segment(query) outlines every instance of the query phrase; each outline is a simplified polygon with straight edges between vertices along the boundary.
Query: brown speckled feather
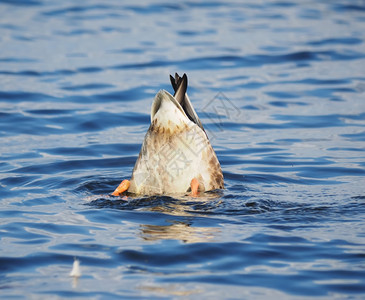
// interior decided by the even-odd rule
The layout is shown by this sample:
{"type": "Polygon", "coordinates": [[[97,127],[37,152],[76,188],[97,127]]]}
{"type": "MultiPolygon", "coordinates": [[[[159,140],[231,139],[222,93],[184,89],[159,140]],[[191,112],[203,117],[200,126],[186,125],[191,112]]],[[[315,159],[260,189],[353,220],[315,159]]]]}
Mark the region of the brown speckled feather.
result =
{"type": "Polygon", "coordinates": [[[186,94],[187,78],[185,74],[181,78],[177,75],[173,85],[177,99],[165,91],[160,91],[156,96],[151,109],[151,124],[147,132],[138,158],[134,168],[130,186],[128,192],[147,195],[185,193],[190,190],[190,182],[194,177],[198,179],[200,192],[224,188],[222,171],[217,157],[197,116],[186,94]]]}

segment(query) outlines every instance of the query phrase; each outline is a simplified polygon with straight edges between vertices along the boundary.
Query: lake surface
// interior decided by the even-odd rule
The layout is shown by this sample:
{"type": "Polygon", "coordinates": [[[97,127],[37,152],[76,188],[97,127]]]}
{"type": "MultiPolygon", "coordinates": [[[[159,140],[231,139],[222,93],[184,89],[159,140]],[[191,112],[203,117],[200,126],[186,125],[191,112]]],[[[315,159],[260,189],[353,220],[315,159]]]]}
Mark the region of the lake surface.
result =
{"type": "Polygon", "coordinates": [[[333,298],[364,299],[365,293],[365,1],[294,1],[82,1],[2,0],[0,7],[0,298],[5,299],[259,299],[333,298]],[[162,88],[172,92],[168,75],[187,73],[189,80],[188,94],[205,127],[222,166],[226,188],[199,198],[146,197],[119,199],[108,195],[122,180],[130,177],[150,120],[150,107],[155,94],[162,88]],[[80,261],[82,276],[77,280],[69,277],[75,257],[80,261]]]}

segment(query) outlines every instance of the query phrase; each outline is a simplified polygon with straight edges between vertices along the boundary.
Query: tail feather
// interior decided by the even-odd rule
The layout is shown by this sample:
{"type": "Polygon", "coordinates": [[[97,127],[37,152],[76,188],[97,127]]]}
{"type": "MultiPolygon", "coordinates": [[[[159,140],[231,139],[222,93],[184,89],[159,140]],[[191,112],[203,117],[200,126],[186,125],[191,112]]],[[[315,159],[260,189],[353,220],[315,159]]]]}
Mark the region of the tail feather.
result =
{"type": "Polygon", "coordinates": [[[174,94],[175,99],[177,100],[190,120],[196,124],[205,132],[205,131],[201,122],[194,109],[186,92],[188,80],[187,81],[187,76],[185,73],[181,78],[176,72],[175,74],[175,79],[174,77],[170,75],[170,80],[175,93],[174,94]]]}

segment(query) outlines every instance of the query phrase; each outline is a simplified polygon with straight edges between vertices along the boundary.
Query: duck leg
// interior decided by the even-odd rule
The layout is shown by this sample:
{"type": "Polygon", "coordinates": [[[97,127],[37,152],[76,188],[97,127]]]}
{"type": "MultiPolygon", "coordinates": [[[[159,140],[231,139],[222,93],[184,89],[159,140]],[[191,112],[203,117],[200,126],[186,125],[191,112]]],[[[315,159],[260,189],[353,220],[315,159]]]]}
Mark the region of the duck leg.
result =
{"type": "Polygon", "coordinates": [[[191,196],[196,197],[198,196],[199,182],[195,177],[191,180],[190,187],[191,185],[191,196]]]}
{"type": "Polygon", "coordinates": [[[123,192],[127,191],[130,185],[130,181],[126,179],[127,180],[123,180],[111,195],[116,196],[120,196],[123,192]]]}

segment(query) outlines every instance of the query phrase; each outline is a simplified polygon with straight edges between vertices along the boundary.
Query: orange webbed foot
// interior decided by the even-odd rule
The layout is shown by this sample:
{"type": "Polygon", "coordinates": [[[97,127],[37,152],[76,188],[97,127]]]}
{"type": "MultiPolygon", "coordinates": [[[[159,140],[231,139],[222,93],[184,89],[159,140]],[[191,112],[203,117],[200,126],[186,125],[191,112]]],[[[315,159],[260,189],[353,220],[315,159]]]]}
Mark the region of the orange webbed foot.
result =
{"type": "Polygon", "coordinates": [[[123,180],[111,195],[116,196],[120,196],[123,192],[127,191],[130,185],[130,181],[128,180],[123,180]]]}
{"type": "Polygon", "coordinates": [[[199,181],[194,177],[191,181],[190,185],[191,187],[191,193],[190,195],[194,197],[197,197],[199,193],[198,191],[199,185],[199,181]]]}

